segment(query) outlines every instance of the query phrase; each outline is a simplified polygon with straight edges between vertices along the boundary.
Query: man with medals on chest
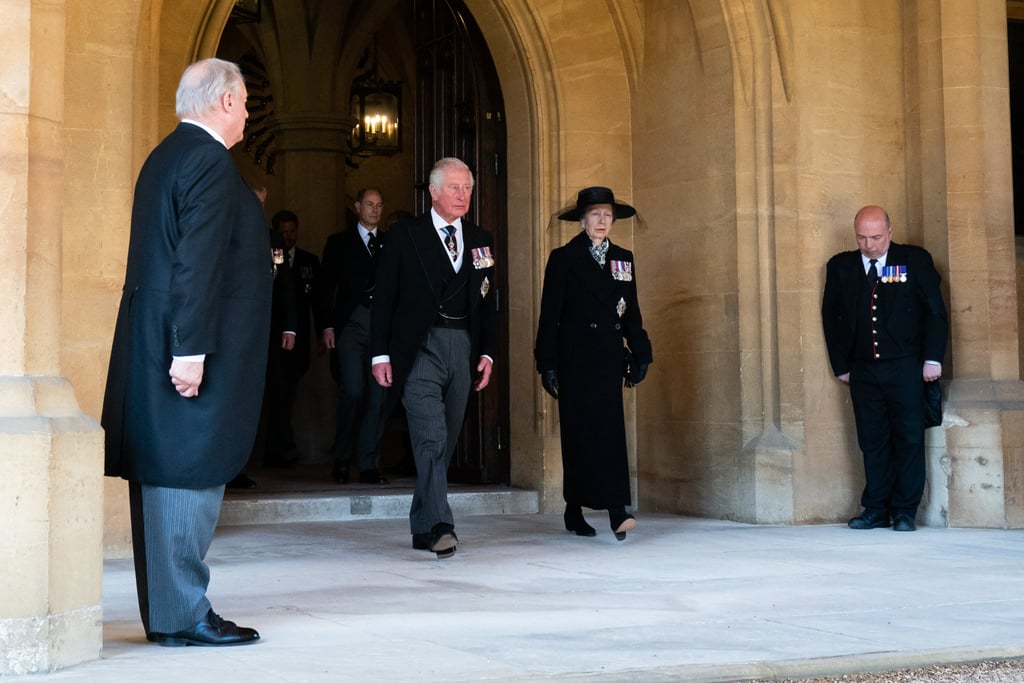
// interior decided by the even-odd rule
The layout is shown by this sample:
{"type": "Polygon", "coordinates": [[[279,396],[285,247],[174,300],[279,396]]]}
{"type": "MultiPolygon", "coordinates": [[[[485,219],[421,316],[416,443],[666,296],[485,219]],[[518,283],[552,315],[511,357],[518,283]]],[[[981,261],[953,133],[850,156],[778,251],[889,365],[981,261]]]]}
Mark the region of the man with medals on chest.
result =
{"type": "Polygon", "coordinates": [[[892,228],[888,214],[879,206],[866,206],[857,213],[853,224],[858,250],[839,253],[828,262],[822,306],[823,325],[830,362],[836,378],[849,386],[859,445],[863,456],[866,482],[861,498],[862,513],[848,521],[851,529],[891,528],[896,531],[915,531],[916,515],[925,484],[924,383],[937,382],[941,376],[948,332],[947,312],[939,287],[940,279],[929,253],[920,247],[892,242],[892,228]]]}

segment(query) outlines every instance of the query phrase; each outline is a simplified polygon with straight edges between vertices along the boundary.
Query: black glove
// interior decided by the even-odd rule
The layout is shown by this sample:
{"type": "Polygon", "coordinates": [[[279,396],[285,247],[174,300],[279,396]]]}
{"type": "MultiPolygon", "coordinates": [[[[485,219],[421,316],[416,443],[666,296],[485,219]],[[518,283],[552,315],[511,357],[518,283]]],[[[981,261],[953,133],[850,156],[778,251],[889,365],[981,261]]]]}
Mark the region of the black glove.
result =
{"type": "MultiPolygon", "coordinates": [[[[628,365],[624,376],[624,387],[631,388],[640,383],[645,377],[648,370],[649,364],[645,363],[639,363],[634,366],[628,365]]],[[[631,363],[632,359],[628,361],[631,363]]]]}
{"type": "Polygon", "coordinates": [[[553,370],[546,370],[541,373],[541,380],[544,390],[556,400],[558,399],[558,390],[559,386],[558,381],[557,371],[553,370]]]}
{"type": "Polygon", "coordinates": [[[633,385],[638,384],[645,378],[648,371],[649,365],[646,363],[639,363],[637,369],[636,376],[633,381],[633,385]]]}

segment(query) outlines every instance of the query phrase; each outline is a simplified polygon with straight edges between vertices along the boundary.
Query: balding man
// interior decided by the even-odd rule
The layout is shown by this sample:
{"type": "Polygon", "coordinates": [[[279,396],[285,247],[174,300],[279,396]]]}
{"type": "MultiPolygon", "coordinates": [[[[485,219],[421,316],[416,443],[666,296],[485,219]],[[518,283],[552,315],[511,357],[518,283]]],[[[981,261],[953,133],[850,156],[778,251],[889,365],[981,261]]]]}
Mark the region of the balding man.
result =
{"type": "Polygon", "coordinates": [[[206,595],[210,571],[204,560],[217,523],[225,484],[244,468],[254,441],[263,391],[273,274],[269,240],[259,199],[239,174],[228,149],[244,138],[247,91],[237,65],[209,58],[191,65],[182,76],[175,101],[180,125],[155,148],[142,167],[135,189],[125,283],[115,331],[102,417],[106,435],[106,473],[129,481],[134,556],[141,617],[148,639],[165,646],[232,645],[256,642],[259,633],[218,617],[206,595]]]}
{"type": "Polygon", "coordinates": [[[861,497],[862,513],[847,522],[851,529],[891,528],[896,531],[914,531],[916,514],[923,493],[925,478],[923,383],[939,381],[948,333],[947,312],[939,289],[940,278],[926,249],[892,242],[892,228],[888,214],[879,206],[864,206],[856,215],[853,226],[858,249],[840,253],[829,260],[822,306],[823,327],[831,365],[836,378],[849,386],[867,481],[861,497]]]}

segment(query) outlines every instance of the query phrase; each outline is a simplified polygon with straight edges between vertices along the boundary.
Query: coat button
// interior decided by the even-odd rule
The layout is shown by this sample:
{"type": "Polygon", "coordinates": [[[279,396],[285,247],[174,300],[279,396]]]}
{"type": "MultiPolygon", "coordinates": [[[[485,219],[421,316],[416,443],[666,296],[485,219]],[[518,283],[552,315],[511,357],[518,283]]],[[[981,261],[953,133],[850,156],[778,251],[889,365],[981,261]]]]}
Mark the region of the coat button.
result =
{"type": "Polygon", "coordinates": [[[591,323],[590,326],[591,329],[595,329],[597,328],[597,324],[595,323],[591,323]]]}
{"type": "Polygon", "coordinates": [[[614,329],[619,330],[621,329],[621,325],[617,323],[616,323],[614,327],[614,329]]]}

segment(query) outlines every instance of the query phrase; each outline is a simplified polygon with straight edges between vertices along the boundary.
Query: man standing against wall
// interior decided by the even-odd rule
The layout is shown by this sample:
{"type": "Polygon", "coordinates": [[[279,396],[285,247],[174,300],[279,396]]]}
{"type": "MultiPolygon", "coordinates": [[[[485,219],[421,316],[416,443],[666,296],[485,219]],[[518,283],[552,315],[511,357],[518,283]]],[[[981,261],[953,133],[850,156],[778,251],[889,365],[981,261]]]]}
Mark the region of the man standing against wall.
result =
{"type": "Polygon", "coordinates": [[[397,224],[392,230],[378,270],[375,300],[371,312],[372,375],[382,387],[392,387],[387,404],[401,398],[406,414],[418,478],[409,515],[414,548],[434,551],[439,559],[454,555],[458,541],[447,496],[447,472],[465,415],[470,389],[482,390],[489,382],[494,354],[495,322],[493,297],[487,297],[493,283],[495,259],[491,235],[463,219],[470,207],[474,178],[465,163],[453,157],[438,160],[429,177],[432,210],[409,222],[397,224]]]}
{"type": "Polygon", "coordinates": [[[387,237],[378,227],[383,207],[382,193],[375,188],[363,188],[357,194],[354,207],[359,218],[356,228],[330,235],[324,248],[319,289],[320,302],[317,325],[323,346],[336,355],[339,387],[332,478],[338,483],[348,482],[354,428],[365,395],[366,400],[355,448],[361,483],[379,484],[386,483],[381,473],[379,443],[383,432],[385,389],[376,382],[370,373],[369,339],[370,333],[370,306],[374,299],[377,265],[387,237]]]}
{"type": "Polygon", "coordinates": [[[124,288],[115,330],[102,416],[106,437],[106,475],[128,479],[136,576],[141,616],[148,640],[167,646],[244,644],[259,640],[258,632],[218,617],[206,595],[210,571],[204,560],[212,540],[226,484],[244,467],[255,437],[264,380],[273,272],[269,241],[259,200],[239,174],[228,149],[244,138],[247,91],[237,65],[211,58],[193,64],[183,73],[175,101],[180,125],[148,156],[136,183],[124,288]]]}
{"type": "Polygon", "coordinates": [[[828,263],[822,309],[825,339],[833,372],[840,381],[849,385],[859,444],[864,460],[866,482],[861,501],[864,512],[848,521],[851,529],[891,527],[896,531],[915,531],[915,516],[925,485],[924,383],[940,380],[948,332],[947,312],[939,288],[940,278],[927,251],[919,247],[894,243],[889,215],[879,206],[865,206],[855,215],[854,228],[858,249],[834,255],[828,263]]]}

